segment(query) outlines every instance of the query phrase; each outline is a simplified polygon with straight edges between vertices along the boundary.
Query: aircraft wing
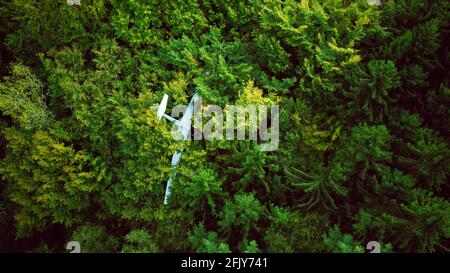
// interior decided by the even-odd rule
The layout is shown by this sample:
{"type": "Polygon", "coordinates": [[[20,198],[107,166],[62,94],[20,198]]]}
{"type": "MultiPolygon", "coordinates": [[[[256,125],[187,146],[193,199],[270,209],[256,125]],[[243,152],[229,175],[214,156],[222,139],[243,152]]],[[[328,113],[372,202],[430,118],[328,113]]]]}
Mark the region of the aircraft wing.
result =
{"type": "Polygon", "coordinates": [[[166,189],[164,199],[164,205],[167,205],[168,203],[171,192],[171,189],[172,179],[170,176],[167,181],[166,189]]]}
{"type": "Polygon", "coordinates": [[[174,167],[178,165],[180,161],[183,150],[184,152],[184,147],[183,149],[175,151],[174,155],[173,153],[171,164],[173,168],[174,167]]]}
{"type": "MultiPolygon", "coordinates": [[[[173,153],[171,164],[173,169],[173,178],[175,178],[176,174],[176,167],[179,163],[181,158],[182,152],[184,151],[184,147],[183,149],[175,151],[174,155],[173,153]]],[[[171,194],[172,177],[169,177],[167,181],[166,189],[164,199],[164,204],[167,205],[171,194]]]]}
{"type": "Polygon", "coordinates": [[[190,102],[186,110],[181,119],[178,123],[178,131],[181,135],[183,140],[187,140],[191,127],[193,114],[194,114],[194,103],[201,97],[196,93],[195,93],[190,102]]]}

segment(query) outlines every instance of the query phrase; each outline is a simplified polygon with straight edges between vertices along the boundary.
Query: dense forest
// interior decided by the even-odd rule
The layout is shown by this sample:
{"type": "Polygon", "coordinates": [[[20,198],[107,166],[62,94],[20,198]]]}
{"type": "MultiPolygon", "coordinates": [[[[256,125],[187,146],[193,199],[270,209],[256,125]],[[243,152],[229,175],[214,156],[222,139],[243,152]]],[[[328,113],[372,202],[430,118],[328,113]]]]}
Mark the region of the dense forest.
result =
{"type": "Polygon", "coordinates": [[[66,252],[67,241],[79,241],[83,252],[365,252],[367,241],[379,241],[382,252],[450,252],[450,49],[450,2],[446,0],[382,0],[380,5],[372,5],[366,0],[172,0],[81,0],[80,5],[64,0],[1,0],[0,9],[0,252],[66,252]],[[186,104],[196,91],[202,96],[203,104],[227,105],[252,104],[279,105],[279,147],[273,151],[261,151],[258,141],[194,140],[181,143],[170,137],[171,123],[157,118],[151,107],[159,103],[164,94],[169,94],[168,110],[178,104],[186,104]],[[173,185],[170,203],[164,206],[163,199],[172,155],[182,145],[186,146],[173,185]]]}

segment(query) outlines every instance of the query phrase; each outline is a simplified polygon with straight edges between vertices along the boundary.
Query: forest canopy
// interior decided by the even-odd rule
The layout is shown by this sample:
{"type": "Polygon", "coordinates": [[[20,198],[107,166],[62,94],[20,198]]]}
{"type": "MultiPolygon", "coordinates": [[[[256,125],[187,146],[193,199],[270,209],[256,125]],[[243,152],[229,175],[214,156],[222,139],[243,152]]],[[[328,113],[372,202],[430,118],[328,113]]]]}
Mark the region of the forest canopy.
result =
{"type": "Polygon", "coordinates": [[[379,241],[382,252],[450,252],[450,247],[450,49],[450,2],[443,0],[382,0],[380,5],[370,5],[368,0],[173,0],[81,0],[80,5],[64,0],[3,0],[0,6],[0,252],[66,252],[67,241],[79,241],[83,252],[364,252],[368,241],[379,241]],[[157,118],[151,106],[157,105],[166,93],[170,97],[168,108],[187,103],[197,91],[205,103],[223,106],[249,103],[279,106],[279,145],[275,151],[262,151],[255,141],[197,140],[181,143],[170,137],[171,123],[157,118]],[[173,185],[170,204],[163,204],[166,181],[172,172],[170,162],[173,153],[184,144],[185,148],[173,185]]]}

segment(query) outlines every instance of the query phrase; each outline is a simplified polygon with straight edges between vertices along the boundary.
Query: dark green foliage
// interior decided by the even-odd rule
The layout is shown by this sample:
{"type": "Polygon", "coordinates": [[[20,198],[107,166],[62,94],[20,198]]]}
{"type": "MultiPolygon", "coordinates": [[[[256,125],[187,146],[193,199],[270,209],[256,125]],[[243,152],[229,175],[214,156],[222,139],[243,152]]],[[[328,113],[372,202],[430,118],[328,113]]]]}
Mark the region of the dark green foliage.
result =
{"type": "Polygon", "coordinates": [[[328,251],[336,253],[363,253],[364,251],[363,247],[361,246],[359,242],[355,242],[353,236],[348,234],[342,234],[339,228],[336,226],[330,230],[328,236],[324,239],[324,243],[327,247],[328,251]]]}
{"type": "Polygon", "coordinates": [[[224,194],[222,188],[222,179],[211,169],[203,168],[199,168],[196,172],[179,179],[179,192],[175,193],[177,201],[176,202],[180,204],[188,210],[194,213],[202,214],[204,220],[209,214],[215,215],[219,212],[217,210],[218,200],[225,195],[224,194]]]}
{"type": "Polygon", "coordinates": [[[112,236],[107,233],[103,227],[89,224],[89,225],[80,226],[72,235],[71,240],[79,242],[81,247],[81,252],[86,253],[109,252],[116,252],[118,249],[118,240],[112,236]]]}
{"type": "Polygon", "coordinates": [[[216,232],[209,231],[209,232],[206,231],[203,225],[199,225],[193,229],[192,235],[189,235],[189,240],[191,243],[193,248],[196,252],[203,253],[229,253],[231,252],[228,245],[221,240],[219,238],[216,232]]]}
{"type": "Polygon", "coordinates": [[[336,209],[336,205],[332,195],[334,194],[342,196],[345,196],[347,192],[340,184],[345,178],[340,171],[335,169],[331,170],[327,168],[321,171],[321,176],[313,176],[295,168],[291,168],[291,171],[286,170],[287,177],[292,180],[291,185],[296,188],[300,188],[306,193],[305,200],[300,201],[299,207],[304,207],[307,209],[311,209],[320,203],[322,208],[331,209],[329,208],[336,209]]]}
{"type": "Polygon", "coordinates": [[[80,241],[82,252],[364,252],[368,241],[380,241],[383,252],[447,252],[450,248],[450,138],[450,82],[448,70],[450,66],[450,2],[442,0],[384,0],[381,6],[369,6],[367,1],[320,0],[162,1],[82,0],[80,6],[69,6],[65,0],[9,0],[0,2],[0,237],[0,251],[64,252],[68,240],[80,241]],[[186,104],[195,91],[201,94],[204,103],[222,106],[259,104],[280,106],[280,141],[277,151],[263,152],[256,141],[202,141],[177,142],[170,136],[171,124],[164,119],[158,120],[150,107],[160,102],[165,92],[170,98],[166,113],[177,104],[186,104]],[[162,205],[166,179],[172,172],[170,165],[171,154],[182,146],[186,148],[177,171],[169,206],[162,205]],[[61,229],[60,235],[48,236],[56,227],[61,229]],[[26,245],[15,249],[16,237],[26,245]]]}
{"type": "Polygon", "coordinates": [[[269,217],[271,224],[264,237],[267,245],[267,250],[270,252],[322,252],[326,250],[323,244],[323,238],[326,233],[326,216],[320,216],[320,214],[315,212],[300,213],[296,211],[292,211],[278,207],[274,207],[269,217]]]}
{"type": "Polygon", "coordinates": [[[133,230],[125,236],[126,245],[125,243],[122,248],[122,252],[127,253],[147,253],[151,252],[152,253],[159,252],[157,247],[155,243],[153,242],[151,237],[147,231],[143,230],[133,230]]]}
{"type": "Polygon", "coordinates": [[[241,193],[234,196],[233,200],[227,200],[220,215],[219,227],[228,234],[229,238],[236,236],[241,236],[245,241],[249,236],[251,231],[258,227],[258,222],[263,216],[264,208],[260,202],[256,199],[254,194],[241,193]]]}
{"type": "Polygon", "coordinates": [[[448,181],[448,177],[450,177],[450,150],[446,141],[431,130],[426,128],[420,128],[415,131],[416,133],[411,142],[401,146],[397,159],[400,166],[412,174],[417,177],[418,182],[423,188],[432,189],[440,192],[448,181]]]}
{"type": "Polygon", "coordinates": [[[354,226],[357,233],[364,236],[372,232],[378,235],[381,240],[392,242],[392,244],[398,246],[400,250],[411,252],[429,252],[434,250],[441,240],[450,236],[449,207],[449,202],[441,198],[435,197],[429,192],[422,190],[415,190],[412,199],[408,203],[400,204],[400,206],[382,213],[378,212],[372,208],[360,211],[358,217],[358,221],[354,226]],[[402,232],[402,236],[398,236],[398,232],[402,232]]]}
{"type": "Polygon", "coordinates": [[[236,151],[232,158],[235,162],[239,162],[235,168],[231,167],[230,172],[240,177],[239,181],[234,182],[233,185],[235,189],[242,189],[250,191],[252,190],[270,192],[270,188],[269,184],[267,180],[270,176],[266,174],[267,165],[270,158],[255,145],[252,145],[247,142],[238,146],[239,151],[236,151]]]}
{"type": "Polygon", "coordinates": [[[395,88],[399,87],[399,78],[395,64],[391,61],[385,61],[373,60],[368,63],[368,73],[362,71],[352,76],[357,87],[351,88],[349,92],[343,92],[343,95],[352,100],[347,103],[350,113],[349,116],[354,120],[365,120],[371,123],[381,123],[389,118],[389,105],[394,102],[394,98],[398,97],[395,93],[395,88]]]}

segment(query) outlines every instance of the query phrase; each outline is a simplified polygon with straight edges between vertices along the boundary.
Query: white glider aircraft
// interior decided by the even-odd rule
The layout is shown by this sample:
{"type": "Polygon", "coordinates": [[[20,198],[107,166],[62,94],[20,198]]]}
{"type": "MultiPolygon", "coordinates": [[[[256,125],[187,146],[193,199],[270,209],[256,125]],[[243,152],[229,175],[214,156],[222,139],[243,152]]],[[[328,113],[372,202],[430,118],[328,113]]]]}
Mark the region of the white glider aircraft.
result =
{"type": "MultiPolygon", "coordinates": [[[[192,118],[194,114],[194,104],[201,98],[199,94],[195,93],[191,99],[188,106],[181,119],[178,120],[164,113],[166,109],[169,95],[165,94],[159,106],[152,106],[151,108],[157,109],[157,116],[159,120],[163,117],[172,122],[174,122],[180,135],[182,140],[186,140],[190,133],[192,121],[192,118]]],[[[176,168],[180,161],[184,148],[181,149],[176,151],[175,152],[172,157],[171,163],[173,175],[168,177],[164,199],[164,205],[168,204],[171,191],[172,180],[176,178],[176,168]]]]}

